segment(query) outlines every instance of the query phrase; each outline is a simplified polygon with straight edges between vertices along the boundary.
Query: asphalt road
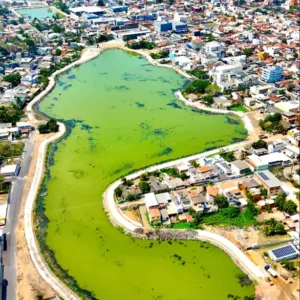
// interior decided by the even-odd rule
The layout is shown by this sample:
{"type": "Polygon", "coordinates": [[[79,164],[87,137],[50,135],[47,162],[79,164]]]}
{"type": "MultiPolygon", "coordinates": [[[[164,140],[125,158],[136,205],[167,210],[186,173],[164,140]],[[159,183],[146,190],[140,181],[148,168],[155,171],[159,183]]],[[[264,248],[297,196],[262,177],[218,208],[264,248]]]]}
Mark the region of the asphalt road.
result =
{"type": "Polygon", "coordinates": [[[21,170],[20,168],[19,176],[12,181],[12,186],[7,215],[7,220],[6,225],[3,229],[2,232],[7,234],[7,250],[3,254],[4,278],[8,280],[7,292],[4,299],[11,300],[16,300],[17,282],[17,277],[16,273],[17,269],[16,260],[16,237],[15,233],[18,222],[18,218],[22,196],[23,191],[26,179],[31,163],[33,150],[35,145],[35,140],[36,132],[32,132],[26,143],[25,150],[21,164],[21,170]]]}

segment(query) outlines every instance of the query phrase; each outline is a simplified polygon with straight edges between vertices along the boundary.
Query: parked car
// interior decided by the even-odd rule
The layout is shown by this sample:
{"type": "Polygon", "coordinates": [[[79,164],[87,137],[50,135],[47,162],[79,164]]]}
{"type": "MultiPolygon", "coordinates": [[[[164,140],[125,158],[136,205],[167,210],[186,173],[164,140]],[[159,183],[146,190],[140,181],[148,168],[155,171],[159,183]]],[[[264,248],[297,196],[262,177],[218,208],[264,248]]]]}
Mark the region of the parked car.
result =
{"type": "Polygon", "coordinates": [[[6,251],[7,249],[7,242],[6,233],[3,233],[1,237],[1,242],[3,251],[6,251]]]}
{"type": "Polygon", "coordinates": [[[3,279],[2,283],[2,287],[7,287],[8,283],[9,282],[5,279],[3,279]]]}

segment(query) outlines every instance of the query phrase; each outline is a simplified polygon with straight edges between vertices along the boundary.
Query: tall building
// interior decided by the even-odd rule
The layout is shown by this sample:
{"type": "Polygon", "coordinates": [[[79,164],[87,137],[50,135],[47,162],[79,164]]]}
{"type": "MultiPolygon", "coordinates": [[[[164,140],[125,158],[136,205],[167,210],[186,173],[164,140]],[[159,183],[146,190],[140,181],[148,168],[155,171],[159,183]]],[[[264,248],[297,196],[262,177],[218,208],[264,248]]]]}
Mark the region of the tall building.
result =
{"type": "Polygon", "coordinates": [[[281,80],[282,78],[283,69],[281,67],[277,66],[274,67],[264,68],[263,67],[261,78],[264,81],[268,83],[274,83],[281,80]]]}

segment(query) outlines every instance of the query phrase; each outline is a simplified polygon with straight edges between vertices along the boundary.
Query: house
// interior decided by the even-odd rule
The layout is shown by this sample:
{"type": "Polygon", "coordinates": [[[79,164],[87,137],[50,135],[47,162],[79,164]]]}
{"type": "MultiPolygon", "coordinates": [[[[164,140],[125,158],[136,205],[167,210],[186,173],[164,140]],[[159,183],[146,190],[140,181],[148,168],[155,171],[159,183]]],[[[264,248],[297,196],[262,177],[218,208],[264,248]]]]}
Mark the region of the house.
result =
{"type": "Polygon", "coordinates": [[[224,162],[220,162],[216,163],[216,166],[224,173],[222,174],[230,175],[232,174],[232,170],[229,164],[225,161],[224,162]]]}
{"type": "Polygon", "coordinates": [[[176,198],[173,198],[172,201],[176,214],[180,214],[184,212],[184,208],[181,202],[181,201],[176,198]]]}
{"type": "Polygon", "coordinates": [[[293,144],[298,147],[300,146],[300,130],[296,128],[294,128],[292,129],[287,132],[287,139],[293,144]]]}
{"type": "Polygon", "coordinates": [[[264,200],[259,200],[257,203],[258,208],[259,208],[263,211],[265,211],[267,206],[270,206],[268,207],[273,208],[274,206],[274,200],[270,199],[262,199],[264,200]]]}
{"type": "Polygon", "coordinates": [[[211,204],[214,203],[214,198],[218,195],[219,191],[219,188],[217,187],[211,186],[207,186],[206,195],[206,201],[211,204]]]}
{"type": "Polygon", "coordinates": [[[38,83],[40,76],[36,74],[28,74],[24,76],[21,79],[21,84],[27,86],[31,86],[38,83]]]}
{"type": "Polygon", "coordinates": [[[281,67],[277,66],[273,67],[266,67],[262,69],[262,73],[261,78],[262,80],[268,83],[274,83],[281,80],[282,78],[283,69],[281,67]]]}
{"type": "Polygon", "coordinates": [[[165,174],[163,183],[165,183],[168,188],[172,190],[177,190],[184,189],[187,185],[188,187],[188,183],[184,182],[182,179],[175,177],[176,178],[169,177],[167,174],[166,176],[165,174]]]}
{"type": "Polygon", "coordinates": [[[165,192],[170,190],[168,186],[162,182],[159,181],[157,177],[153,176],[150,176],[149,181],[150,188],[151,192],[160,193],[165,192]]]}
{"type": "Polygon", "coordinates": [[[246,162],[250,165],[252,169],[257,171],[266,170],[269,168],[276,166],[283,165],[288,165],[292,164],[292,160],[286,155],[280,152],[280,153],[275,152],[265,155],[259,156],[255,155],[251,155],[247,158],[246,162]]]}
{"type": "Polygon", "coordinates": [[[161,216],[161,220],[164,222],[167,222],[169,219],[169,217],[167,209],[161,209],[160,212],[161,216]]]}
{"type": "Polygon", "coordinates": [[[251,152],[252,150],[252,154],[259,156],[265,155],[268,154],[268,150],[264,148],[254,149],[252,147],[251,152]]]}
{"type": "Polygon", "coordinates": [[[280,194],[282,182],[269,171],[267,170],[263,171],[260,171],[255,173],[255,179],[260,183],[261,183],[264,188],[267,189],[269,197],[270,196],[274,196],[278,195],[279,192],[280,194]]]}
{"type": "Polygon", "coordinates": [[[284,144],[281,140],[276,140],[274,141],[270,144],[268,145],[268,149],[270,153],[276,152],[280,152],[285,149],[286,145],[285,142],[284,144]]]}
{"type": "Polygon", "coordinates": [[[151,207],[148,212],[149,216],[150,222],[155,224],[160,223],[161,223],[161,215],[159,209],[155,207],[151,207]]]}
{"type": "Polygon", "coordinates": [[[144,195],[145,202],[146,208],[149,214],[149,209],[152,208],[156,208],[154,207],[158,208],[159,206],[159,204],[154,193],[148,193],[144,195]]]}
{"type": "Polygon", "coordinates": [[[236,160],[232,162],[231,163],[231,168],[233,172],[234,173],[240,175],[245,175],[250,173],[251,172],[251,168],[250,167],[247,163],[241,160],[236,160]]]}
{"type": "Polygon", "coordinates": [[[260,189],[256,188],[251,188],[247,190],[249,191],[249,192],[252,197],[252,200],[255,202],[259,201],[261,198],[261,193],[260,189]]]}
{"type": "Polygon", "coordinates": [[[260,183],[259,183],[253,178],[243,178],[243,179],[240,183],[239,181],[239,185],[243,191],[244,190],[245,190],[253,188],[259,188],[261,186],[260,183]]]}
{"type": "Polygon", "coordinates": [[[155,196],[158,204],[160,208],[166,208],[168,204],[171,200],[171,198],[170,194],[166,192],[167,193],[156,194],[155,196]]]}
{"type": "Polygon", "coordinates": [[[0,173],[2,175],[5,177],[11,177],[18,176],[20,169],[20,165],[18,164],[13,164],[11,165],[5,165],[1,166],[0,173]]]}
{"type": "Polygon", "coordinates": [[[193,102],[195,102],[199,100],[199,98],[196,94],[192,93],[191,93],[189,94],[188,95],[188,101],[193,102]]]}

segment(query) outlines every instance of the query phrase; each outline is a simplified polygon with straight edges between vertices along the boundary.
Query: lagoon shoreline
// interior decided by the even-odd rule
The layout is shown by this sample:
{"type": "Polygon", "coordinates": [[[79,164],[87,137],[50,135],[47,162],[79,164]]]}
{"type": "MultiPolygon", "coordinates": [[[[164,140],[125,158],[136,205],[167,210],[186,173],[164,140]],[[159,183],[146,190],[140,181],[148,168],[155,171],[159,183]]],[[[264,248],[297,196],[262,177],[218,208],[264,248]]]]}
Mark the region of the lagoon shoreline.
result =
{"type": "MultiPolygon", "coordinates": [[[[31,186],[32,191],[28,196],[25,207],[28,216],[25,222],[25,228],[29,226],[29,229],[25,231],[26,238],[31,257],[40,274],[49,285],[66,299],[79,299],[66,286],[64,282],[60,281],[54,273],[48,268],[45,269],[45,263],[44,258],[41,254],[37,245],[36,236],[33,228],[35,227],[33,223],[32,217],[29,213],[31,210],[31,215],[38,195],[38,190],[35,186],[39,187],[44,174],[44,170],[38,171],[38,167],[45,164],[46,155],[45,154],[46,150],[50,143],[53,143],[64,136],[67,129],[65,123],[59,123],[60,127],[60,132],[56,135],[48,140],[43,147],[39,151],[39,153],[44,153],[39,160],[36,169],[37,175],[34,179],[31,186]],[[50,277],[54,280],[49,280],[50,277]]],[[[155,66],[167,67],[173,70],[188,79],[192,79],[192,77],[175,67],[167,65],[160,65],[147,54],[142,51],[129,49],[120,43],[110,42],[104,44],[100,44],[101,48],[90,48],[86,49],[80,59],[67,66],[62,69],[55,72],[49,77],[49,83],[44,91],[43,91],[32,100],[28,105],[26,109],[29,120],[37,125],[37,121],[35,114],[35,106],[56,86],[56,77],[72,68],[96,58],[105,50],[119,49],[136,53],[146,58],[149,62],[155,66]]],[[[176,163],[174,160],[169,163],[176,163]]],[[[41,112],[36,111],[37,115],[41,112]]],[[[109,188],[109,186],[105,192],[106,193],[109,188]]]]}

